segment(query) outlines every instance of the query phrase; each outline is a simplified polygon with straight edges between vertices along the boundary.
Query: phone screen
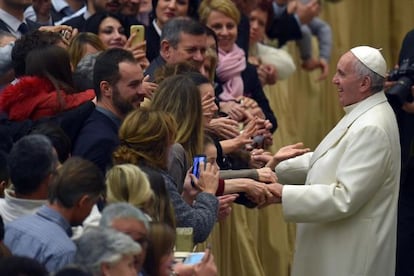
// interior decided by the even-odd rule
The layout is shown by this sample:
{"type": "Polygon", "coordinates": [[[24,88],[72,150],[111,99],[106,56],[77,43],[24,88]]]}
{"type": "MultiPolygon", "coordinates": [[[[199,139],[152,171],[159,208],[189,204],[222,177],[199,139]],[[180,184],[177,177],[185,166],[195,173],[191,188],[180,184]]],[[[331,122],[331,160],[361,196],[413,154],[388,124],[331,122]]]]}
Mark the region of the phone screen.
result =
{"type": "Polygon", "coordinates": [[[184,261],[184,262],[182,263],[191,265],[195,264],[200,263],[202,259],[203,258],[205,253],[203,252],[194,252],[196,253],[191,253],[184,261]]]}
{"type": "MultiPolygon", "coordinates": [[[[193,165],[192,174],[198,179],[200,176],[199,166],[200,162],[203,162],[205,166],[207,160],[206,155],[196,155],[193,159],[193,165]]],[[[191,183],[194,188],[195,186],[192,180],[191,183]]]]}

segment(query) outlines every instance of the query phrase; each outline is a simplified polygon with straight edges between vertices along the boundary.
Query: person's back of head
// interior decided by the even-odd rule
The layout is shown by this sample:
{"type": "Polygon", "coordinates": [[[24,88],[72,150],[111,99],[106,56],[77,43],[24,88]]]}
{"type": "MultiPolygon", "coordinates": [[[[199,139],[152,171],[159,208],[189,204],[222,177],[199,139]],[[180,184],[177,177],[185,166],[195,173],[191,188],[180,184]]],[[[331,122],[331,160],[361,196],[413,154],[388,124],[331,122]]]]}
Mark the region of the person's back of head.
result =
{"type": "Polygon", "coordinates": [[[185,75],[175,75],[167,78],[160,83],[152,100],[151,105],[152,109],[170,113],[174,118],[177,124],[177,132],[175,142],[179,143],[184,147],[189,161],[194,156],[202,151],[204,131],[203,120],[203,113],[200,94],[198,88],[193,82],[192,80],[185,75]]]}
{"type": "Polygon", "coordinates": [[[131,218],[143,223],[148,232],[150,226],[148,217],[138,208],[128,203],[124,202],[115,202],[117,203],[112,203],[108,205],[103,209],[102,214],[99,225],[103,227],[112,227],[112,222],[117,219],[124,218],[131,218]]]}
{"type": "Polygon", "coordinates": [[[92,53],[86,50],[87,45],[98,52],[105,50],[105,46],[96,34],[88,32],[81,32],[76,35],[71,41],[68,50],[72,67],[72,68],[76,68],[78,64],[86,54],[90,54],[92,53]]]}
{"type": "Polygon", "coordinates": [[[176,226],[174,207],[173,207],[168,190],[167,191],[166,185],[164,179],[160,173],[150,167],[146,166],[140,166],[141,169],[147,174],[151,187],[154,192],[155,196],[153,206],[153,214],[151,214],[154,221],[161,222],[168,224],[170,227],[175,228],[176,226]]]}
{"type": "Polygon", "coordinates": [[[94,275],[104,275],[103,270],[112,265],[113,266],[123,259],[124,256],[133,256],[141,252],[141,248],[139,244],[133,241],[130,237],[125,234],[109,228],[101,227],[89,227],[84,232],[75,242],[77,247],[77,251],[74,258],[74,263],[84,268],[94,275]]]}
{"type": "Polygon", "coordinates": [[[191,63],[187,61],[182,62],[173,64],[165,64],[155,70],[155,83],[160,83],[165,79],[171,76],[193,72],[199,72],[197,68],[191,63]]]}
{"type": "Polygon", "coordinates": [[[155,196],[145,173],[137,166],[133,164],[122,164],[113,166],[106,174],[107,196],[107,203],[126,202],[145,211],[150,210],[153,204],[154,196],[155,196]]]}
{"type": "Polygon", "coordinates": [[[162,169],[166,170],[168,165],[169,147],[175,141],[176,127],[176,123],[174,119],[171,115],[163,111],[151,110],[144,108],[140,108],[129,113],[123,122],[119,130],[119,137],[122,145],[116,149],[113,154],[113,158],[114,164],[119,164],[130,163],[138,165],[142,163],[157,169],[162,169]]]}
{"type": "Polygon", "coordinates": [[[23,137],[14,144],[12,149],[9,154],[8,160],[10,179],[15,189],[16,195],[29,195],[37,191],[45,181],[49,181],[48,179],[56,169],[58,162],[53,146],[48,138],[43,135],[36,134],[32,135],[28,135],[23,137]]]}
{"type": "Polygon", "coordinates": [[[45,122],[35,125],[30,134],[38,134],[45,135],[51,142],[58,156],[59,162],[62,163],[66,161],[69,158],[71,150],[71,143],[70,139],[66,134],[62,128],[58,125],[52,122],[45,122]]]}
{"type": "Polygon", "coordinates": [[[201,36],[206,34],[206,30],[204,26],[199,22],[190,18],[184,17],[179,17],[169,20],[163,27],[160,39],[161,43],[164,40],[169,42],[170,46],[176,48],[180,41],[180,37],[182,33],[191,35],[196,36],[201,36]]]}
{"type": "Polygon", "coordinates": [[[83,91],[89,89],[94,89],[93,75],[95,63],[98,56],[101,52],[98,52],[93,54],[89,54],[83,57],[78,63],[73,73],[73,79],[75,88],[79,91],[83,91]]]}
{"type": "Polygon", "coordinates": [[[81,208],[79,212],[74,212],[73,216],[69,222],[73,225],[77,225],[82,223],[84,219],[88,216],[93,206],[101,197],[105,192],[105,184],[103,175],[99,168],[91,162],[78,157],[71,157],[58,169],[49,186],[49,202],[53,205],[57,205],[62,208],[77,211],[77,208],[81,208]]]}
{"type": "Polygon", "coordinates": [[[52,82],[56,89],[63,89],[67,93],[74,93],[72,74],[68,52],[64,49],[55,45],[47,45],[44,47],[39,47],[32,50],[27,54],[25,65],[25,75],[35,76],[47,79],[52,82]]]}
{"type": "Polygon", "coordinates": [[[19,77],[24,75],[26,71],[25,64],[28,53],[34,49],[40,47],[44,47],[50,45],[57,45],[63,42],[62,38],[59,33],[52,32],[38,31],[34,31],[29,34],[23,36],[15,42],[12,52],[12,59],[13,67],[15,71],[15,76],[19,77]]]}
{"type": "Polygon", "coordinates": [[[175,244],[175,240],[176,236],[175,230],[165,223],[155,222],[151,224],[149,236],[149,241],[146,258],[144,264],[144,268],[146,272],[150,275],[160,275],[161,264],[170,253],[171,255],[175,244]]]}
{"type": "Polygon", "coordinates": [[[93,79],[94,87],[98,102],[102,99],[101,86],[101,82],[106,81],[109,85],[114,86],[118,82],[121,77],[119,70],[119,63],[124,62],[137,63],[137,62],[131,52],[123,49],[117,48],[112,48],[114,49],[109,49],[99,54],[96,60],[93,72],[93,79]]]}

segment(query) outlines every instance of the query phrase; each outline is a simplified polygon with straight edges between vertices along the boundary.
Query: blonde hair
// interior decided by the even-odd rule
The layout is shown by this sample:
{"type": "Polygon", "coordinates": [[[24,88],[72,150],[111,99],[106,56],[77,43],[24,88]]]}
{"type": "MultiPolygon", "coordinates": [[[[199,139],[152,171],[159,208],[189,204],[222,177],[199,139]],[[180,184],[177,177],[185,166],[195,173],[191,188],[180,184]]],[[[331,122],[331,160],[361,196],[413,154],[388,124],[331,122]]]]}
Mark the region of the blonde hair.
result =
{"type": "Polygon", "coordinates": [[[213,10],[214,11],[215,11],[223,13],[224,15],[229,17],[233,19],[236,23],[238,25],[241,17],[239,9],[236,6],[231,0],[205,0],[203,1],[202,1],[199,7],[199,14],[200,22],[204,24],[206,24],[209,16],[213,10]]]}
{"type": "Polygon", "coordinates": [[[96,34],[88,32],[80,32],[72,39],[70,44],[68,48],[68,52],[70,57],[70,61],[72,66],[72,68],[76,68],[81,59],[85,56],[85,45],[89,44],[90,45],[99,51],[104,51],[106,48],[102,42],[96,34]]]}
{"type": "Polygon", "coordinates": [[[177,125],[173,117],[168,113],[161,111],[148,110],[147,108],[140,108],[129,113],[123,122],[119,130],[119,137],[122,144],[113,152],[113,158],[114,164],[119,164],[130,163],[138,165],[142,162],[151,167],[167,170],[169,153],[169,146],[173,144],[175,140],[177,125]]]}
{"type": "Polygon", "coordinates": [[[107,196],[108,203],[122,202],[126,202],[138,208],[151,215],[153,214],[153,210],[150,209],[154,200],[154,194],[146,174],[137,166],[133,164],[114,165],[106,174],[107,196]]]}
{"type": "Polygon", "coordinates": [[[176,142],[182,145],[185,150],[190,164],[193,157],[201,152],[203,148],[203,142],[204,132],[202,106],[200,93],[198,88],[191,79],[184,75],[176,75],[164,79],[159,85],[152,100],[151,108],[155,110],[161,110],[170,113],[175,119],[177,123],[177,133],[175,141],[176,142]]]}
{"type": "Polygon", "coordinates": [[[212,82],[214,82],[216,69],[218,62],[218,57],[216,51],[211,48],[208,48],[205,55],[205,60],[209,60],[210,62],[210,67],[207,73],[208,73],[208,79],[212,82]]]}

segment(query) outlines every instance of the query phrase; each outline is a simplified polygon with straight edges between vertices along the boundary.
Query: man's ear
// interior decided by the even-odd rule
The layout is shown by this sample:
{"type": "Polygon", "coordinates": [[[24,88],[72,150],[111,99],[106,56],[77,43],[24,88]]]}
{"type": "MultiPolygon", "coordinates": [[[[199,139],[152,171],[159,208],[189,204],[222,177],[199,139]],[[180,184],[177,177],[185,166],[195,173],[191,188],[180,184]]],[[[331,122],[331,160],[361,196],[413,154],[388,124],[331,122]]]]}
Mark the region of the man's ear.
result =
{"type": "Polygon", "coordinates": [[[160,53],[161,55],[164,59],[168,60],[171,54],[170,52],[171,48],[171,47],[170,43],[166,40],[162,40],[160,46],[160,53]]]}
{"type": "Polygon", "coordinates": [[[91,196],[87,195],[82,195],[80,199],[78,200],[77,205],[79,207],[83,207],[91,204],[92,199],[91,196]]]}
{"type": "Polygon", "coordinates": [[[108,81],[101,81],[100,83],[100,87],[101,95],[106,97],[108,98],[112,98],[112,88],[108,81]]]}
{"type": "Polygon", "coordinates": [[[104,276],[111,275],[110,272],[110,264],[109,264],[105,262],[102,262],[100,266],[102,275],[104,276]]]}
{"type": "Polygon", "coordinates": [[[368,76],[364,76],[360,84],[361,89],[364,91],[370,91],[372,82],[371,78],[368,76]]]}

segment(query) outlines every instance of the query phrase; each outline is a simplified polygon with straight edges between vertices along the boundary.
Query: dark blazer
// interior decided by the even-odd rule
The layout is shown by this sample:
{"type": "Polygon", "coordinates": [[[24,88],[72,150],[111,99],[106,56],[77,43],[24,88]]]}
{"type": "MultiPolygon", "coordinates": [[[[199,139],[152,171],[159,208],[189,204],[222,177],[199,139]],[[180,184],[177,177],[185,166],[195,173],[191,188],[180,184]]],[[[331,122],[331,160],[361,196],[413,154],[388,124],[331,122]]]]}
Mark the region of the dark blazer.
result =
{"type": "MultiPolygon", "coordinates": [[[[248,62],[246,68],[241,74],[242,79],[244,87],[244,96],[249,97],[255,100],[261,108],[265,116],[272,124],[272,132],[276,131],[278,125],[277,120],[270,106],[267,98],[263,90],[255,67],[248,62]]],[[[217,99],[222,91],[222,86],[223,82],[216,77],[217,85],[215,91],[217,99]]]]}
{"type": "Polygon", "coordinates": [[[279,43],[279,47],[283,46],[287,41],[292,40],[297,40],[302,38],[301,26],[298,23],[294,15],[292,14],[288,14],[286,10],[282,15],[278,17],[274,16],[274,18],[270,25],[269,29],[267,30],[267,34],[269,38],[277,39],[279,43]]]}
{"type": "Polygon", "coordinates": [[[154,59],[152,60],[148,68],[145,70],[144,75],[149,75],[150,77],[149,81],[153,81],[152,82],[155,80],[155,73],[157,69],[165,65],[166,63],[166,61],[159,55],[154,59]]]}
{"type": "Polygon", "coordinates": [[[146,29],[146,33],[145,36],[147,44],[146,51],[146,55],[147,59],[151,62],[160,55],[160,37],[154,27],[151,21],[150,23],[146,29]]]}
{"type": "MultiPolygon", "coordinates": [[[[37,30],[41,25],[36,22],[26,19],[26,23],[29,32],[35,30],[37,30]]],[[[6,23],[1,19],[0,20],[0,30],[2,30],[6,32],[10,33],[10,31],[6,23]]]]}
{"type": "Polygon", "coordinates": [[[117,124],[107,116],[101,112],[95,109],[84,123],[83,126],[78,135],[73,146],[72,154],[75,156],[79,156],[91,161],[100,168],[103,173],[105,173],[107,168],[112,165],[112,153],[119,144],[118,131],[121,124],[117,124]]]}
{"type": "Polygon", "coordinates": [[[62,25],[66,25],[70,26],[74,28],[76,28],[80,31],[82,31],[86,21],[83,14],[80,15],[75,17],[74,17],[62,23],[62,25]]]}

